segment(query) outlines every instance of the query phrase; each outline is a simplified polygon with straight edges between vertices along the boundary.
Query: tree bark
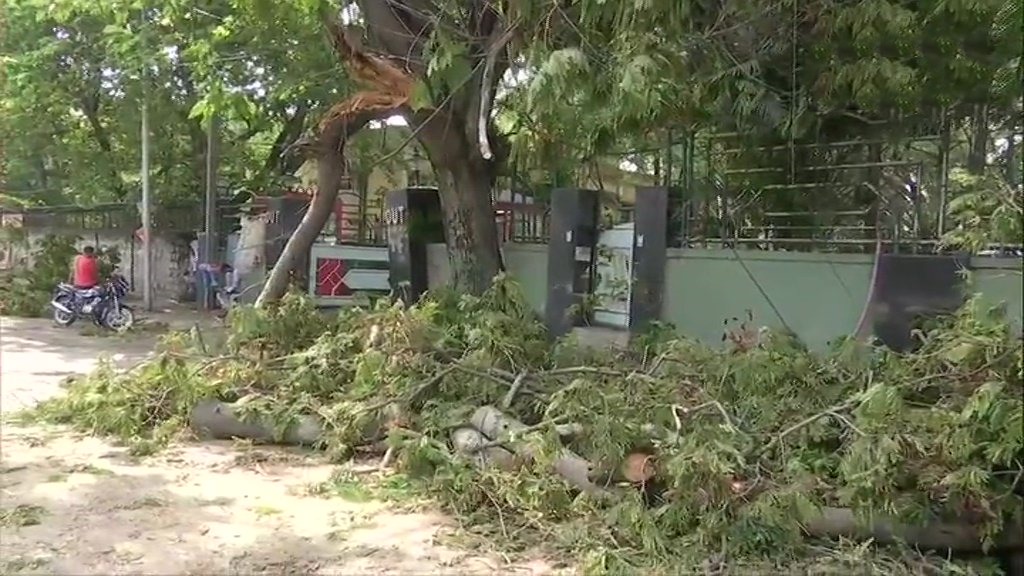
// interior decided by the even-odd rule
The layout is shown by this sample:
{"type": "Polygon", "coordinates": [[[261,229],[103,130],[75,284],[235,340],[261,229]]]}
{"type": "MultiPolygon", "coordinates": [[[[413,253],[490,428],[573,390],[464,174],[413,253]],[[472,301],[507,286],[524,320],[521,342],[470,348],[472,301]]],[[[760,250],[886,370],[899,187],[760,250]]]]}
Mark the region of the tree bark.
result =
{"type": "Polygon", "coordinates": [[[497,230],[491,198],[492,185],[489,176],[467,167],[439,171],[438,180],[451,273],[450,284],[458,290],[473,294],[481,294],[490,287],[493,279],[503,268],[498,247],[497,230]]]}
{"type": "Polygon", "coordinates": [[[986,104],[976,104],[972,115],[970,147],[968,154],[967,169],[970,174],[979,175],[984,173],[987,163],[987,155],[989,134],[988,117],[988,108],[986,104]]]}
{"type": "MultiPolygon", "coordinates": [[[[503,268],[499,248],[498,236],[492,201],[492,192],[495,181],[496,159],[484,160],[475,142],[474,131],[464,129],[463,117],[470,125],[475,122],[472,111],[453,110],[449,113],[433,113],[425,117],[406,115],[407,120],[414,128],[436,175],[443,217],[451,274],[449,285],[458,291],[479,295],[489,288],[493,279],[503,268]]],[[[503,157],[504,150],[500,150],[499,158],[503,157]]]]}
{"type": "Polygon", "coordinates": [[[396,110],[376,105],[373,98],[360,94],[338,106],[339,112],[335,115],[329,115],[322,125],[319,141],[310,147],[317,159],[318,189],[294,234],[290,237],[255,303],[258,308],[281,298],[287,292],[291,274],[309,252],[333,212],[340,185],[345,174],[343,148],[346,141],[371,121],[392,115],[396,110]],[[370,102],[368,108],[363,110],[351,110],[356,106],[370,102]]]}
{"type": "MultiPolygon", "coordinates": [[[[497,409],[491,406],[482,406],[475,411],[470,419],[471,426],[492,441],[502,440],[517,444],[519,448],[513,448],[527,461],[533,461],[537,453],[527,444],[516,442],[515,436],[527,431],[527,426],[497,409]]],[[[558,454],[552,463],[553,471],[564,479],[568,484],[584,493],[600,497],[608,497],[613,494],[605,488],[590,481],[591,463],[565,447],[558,454]]]]}

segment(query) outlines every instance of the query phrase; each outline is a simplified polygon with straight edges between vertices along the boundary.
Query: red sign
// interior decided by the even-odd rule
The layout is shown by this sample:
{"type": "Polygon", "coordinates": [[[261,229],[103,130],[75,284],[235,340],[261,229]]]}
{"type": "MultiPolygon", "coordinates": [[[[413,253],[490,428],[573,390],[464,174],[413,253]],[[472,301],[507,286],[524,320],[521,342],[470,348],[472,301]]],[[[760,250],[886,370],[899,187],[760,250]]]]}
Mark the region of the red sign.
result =
{"type": "Polygon", "coordinates": [[[344,283],[344,277],[347,272],[347,267],[343,260],[335,258],[317,258],[317,263],[315,283],[315,292],[316,296],[336,297],[351,296],[353,291],[344,283]]]}

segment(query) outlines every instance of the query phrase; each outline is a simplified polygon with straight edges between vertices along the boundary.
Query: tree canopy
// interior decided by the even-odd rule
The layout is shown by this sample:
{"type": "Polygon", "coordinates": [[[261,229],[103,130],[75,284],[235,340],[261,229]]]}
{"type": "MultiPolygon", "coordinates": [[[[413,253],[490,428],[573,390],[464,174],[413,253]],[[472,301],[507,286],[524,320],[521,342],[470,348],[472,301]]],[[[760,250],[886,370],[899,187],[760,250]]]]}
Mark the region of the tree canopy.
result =
{"type": "MultiPolygon", "coordinates": [[[[146,101],[153,118],[153,188],[161,199],[200,197],[206,147],[205,124],[214,113],[221,121],[222,193],[271,189],[290,177],[348,97],[349,112],[373,110],[366,123],[390,114],[403,116],[433,168],[444,206],[455,279],[478,292],[500,267],[489,204],[490,192],[509,178],[542,170],[566,185],[580,177],[580,168],[600,155],[625,153],[646,171],[664,162],[678,167],[694,160],[666,143],[679,134],[740,133],[744,143],[757,145],[865,138],[890,139],[951,129],[952,163],[962,160],[977,174],[988,164],[1001,166],[1012,185],[1019,176],[1020,90],[1021,0],[874,0],[838,4],[821,0],[690,2],[525,1],[365,0],[339,3],[327,0],[209,0],[190,2],[5,0],[3,114],[5,197],[40,203],[131,201],[138,195],[141,102],[146,101]]],[[[761,195],[759,202],[802,203],[781,193],[761,195]]],[[[793,158],[736,159],[793,166],[793,158]]]]}

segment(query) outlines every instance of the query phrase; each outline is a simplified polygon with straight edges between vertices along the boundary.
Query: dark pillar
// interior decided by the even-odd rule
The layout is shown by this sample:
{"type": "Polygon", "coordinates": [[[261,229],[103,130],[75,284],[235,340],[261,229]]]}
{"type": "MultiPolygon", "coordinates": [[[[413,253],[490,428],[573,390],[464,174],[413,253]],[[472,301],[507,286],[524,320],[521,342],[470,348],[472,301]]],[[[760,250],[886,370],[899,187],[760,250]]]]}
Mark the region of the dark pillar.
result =
{"type": "Polygon", "coordinates": [[[390,282],[393,296],[409,304],[415,303],[428,289],[428,267],[426,247],[429,243],[444,242],[442,216],[438,191],[434,188],[408,188],[388,192],[386,196],[384,218],[389,258],[390,282]]]}
{"type": "Polygon", "coordinates": [[[881,254],[870,307],[875,312],[872,321],[874,333],[884,345],[896,351],[907,351],[915,346],[911,331],[918,319],[955,312],[963,303],[965,298],[960,271],[969,265],[969,257],[962,255],[921,255],[881,254]]]}
{"type": "Polygon", "coordinates": [[[632,254],[632,283],[629,307],[629,332],[635,334],[644,331],[651,322],[660,319],[664,291],[666,256],[668,233],[668,208],[669,189],[665,187],[640,187],[636,192],[634,219],[634,236],[632,254]]]}
{"type": "Polygon", "coordinates": [[[600,191],[576,189],[556,189],[552,191],[550,217],[550,238],[548,252],[548,290],[545,309],[545,321],[551,338],[557,338],[568,334],[576,324],[584,319],[571,313],[571,307],[582,302],[583,297],[593,291],[594,264],[600,209],[600,191]]]}

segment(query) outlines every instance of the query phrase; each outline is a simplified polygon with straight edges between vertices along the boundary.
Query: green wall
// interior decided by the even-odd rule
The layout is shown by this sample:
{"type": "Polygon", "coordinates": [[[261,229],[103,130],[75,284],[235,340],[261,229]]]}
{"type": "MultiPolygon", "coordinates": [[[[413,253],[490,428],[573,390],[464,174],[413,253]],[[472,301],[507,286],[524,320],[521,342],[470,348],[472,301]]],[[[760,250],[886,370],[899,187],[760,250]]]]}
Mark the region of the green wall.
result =
{"type": "MultiPolygon", "coordinates": [[[[822,349],[837,337],[851,334],[855,329],[867,298],[873,261],[872,255],[744,251],[688,249],[668,251],[663,319],[674,324],[681,333],[709,343],[720,342],[724,329],[723,321],[734,317],[745,318],[747,308],[752,311],[756,326],[779,328],[788,325],[812,349],[822,349]]],[[[1020,328],[1022,311],[1022,286],[1019,261],[975,258],[972,263],[973,289],[993,303],[1006,302],[1010,319],[1020,328]]]]}
{"type": "MultiPolygon", "coordinates": [[[[680,333],[713,344],[720,343],[726,319],[745,318],[747,308],[753,313],[755,325],[780,328],[788,324],[810,348],[820,349],[836,338],[850,334],[855,330],[867,298],[874,255],[751,251],[737,250],[740,259],[730,250],[700,249],[669,249],[667,259],[662,319],[676,326],[680,333]]],[[[992,303],[1006,302],[1010,317],[1020,329],[1024,312],[1020,261],[1015,259],[973,258],[973,287],[992,303]]],[[[503,247],[506,266],[521,286],[528,300],[539,313],[543,313],[546,297],[547,265],[547,246],[542,244],[507,244],[503,247]]],[[[444,283],[447,277],[447,265],[443,246],[430,246],[430,282],[432,286],[444,283]]]]}
{"type": "Polygon", "coordinates": [[[688,249],[669,251],[666,271],[663,319],[672,323],[684,334],[709,343],[720,342],[725,329],[724,321],[734,318],[746,319],[746,309],[752,312],[755,326],[790,327],[812,348],[822,348],[833,338],[854,332],[867,297],[873,257],[862,255],[745,251],[688,249]]]}
{"type": "Polygon", "coordinates": [[[503,248],[504,260],[509,273],[520,285],[526,298],[537,312],[543,316],[546,303],[547,291],[547,244],[520,244],[506,243],[503,248]]]}
{"type": "Polygon", "coordinates": [[[973,290],[981,294],[985,301],[995,304],[1003,303],[1006,307],[1007,315],[1019,332],[1024,326],[1024,279],[1021,260],[1017,259],[973,258],[972,263],[973,271],[972,276],[973,290]]]}
{"type": "MultiPolygon", "coordinates": [[[[533,244],[507,243],[502,247],[505,263],[510,275],[519,283],[527,300],[540,315],[544,313],[547,291],[547,244],[533,244]]],[[[428,270],[428,282],[430,289],[446,285],[450,275],[447,251],[443,244],[429,244],[427,248],[428,270]]]]}

